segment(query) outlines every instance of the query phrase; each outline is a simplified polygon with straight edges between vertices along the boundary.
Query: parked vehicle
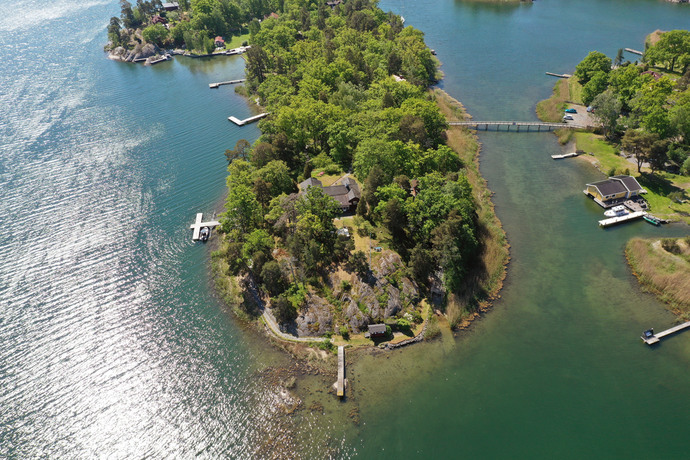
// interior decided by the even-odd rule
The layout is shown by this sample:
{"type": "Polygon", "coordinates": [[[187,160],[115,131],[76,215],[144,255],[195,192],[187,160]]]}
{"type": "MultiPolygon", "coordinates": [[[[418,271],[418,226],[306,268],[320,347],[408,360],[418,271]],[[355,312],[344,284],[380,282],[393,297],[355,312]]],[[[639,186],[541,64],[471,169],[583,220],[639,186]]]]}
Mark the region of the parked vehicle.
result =
{"type": "Polygon", "coordinates": [[[566,110],[565,108],[565,113],[577,113],[577,110],[573,108],[567,108],[566,110]]]}
{"type": "Polygon", "coordinates": [[[567,115],[563,116],[563,121],[569,120],[573,120],[575,119],[571,116],[573,115],[567,115]]]}

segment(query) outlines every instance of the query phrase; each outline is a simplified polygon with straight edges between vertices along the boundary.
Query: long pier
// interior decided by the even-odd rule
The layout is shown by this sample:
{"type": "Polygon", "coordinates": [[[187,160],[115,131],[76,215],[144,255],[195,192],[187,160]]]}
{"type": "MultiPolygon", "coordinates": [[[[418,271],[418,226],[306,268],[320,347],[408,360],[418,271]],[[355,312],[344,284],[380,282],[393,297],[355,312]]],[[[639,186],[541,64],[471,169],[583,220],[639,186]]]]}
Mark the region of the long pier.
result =
{"type": "Polygon", "coordinates": [[[344,396],[345,365],[344,346],[338,346],[338,368],[337,393],[338,398],[344,396]]]}
{"type": "Polygon", "coordinates": [[[233,80],[220,82],[212,83],[209,84],[209,88],[214,89],[212,88],[217,88],[223,85],[229,85],[241,83],[247,81],[244,79],[236,79],[238,80],[233,80]]]}
{"type": "Polygon", "coordinates": [[[495,127],[497,131],[501,131],[501,127],[506,127],[506,132],[510,132],[512,127],[516,128],[514,132],[519,132],[522,127],[524,132],[533,132],[550,131],[554,129],[586,129],[587,127],[582,125],[567,123],[530,122],[510,121],[466,121],[462,122],[449,122],[449,126],[464,126],[479,130],[482,125],[487,132],[489,127],[495,127]]]}
{"type": "Polygon", "coordinates": [[[251,123],[260,119],[268,115],[270,113],[263,113],[258,115],[247,118],[243,120],[241,120],[233,116],[228,117],[228,120],[234,123],[239,126],[242,126],[246,124],[251,123]]]}
{"type": "Polygon", "coordinates": [[[649,337],[641,336],[641,339],[648,345],[652,345],[658,343],[660,339],[673,334],[682,330],[690,327],[690,320],[688,322],[681,324],[661,332],[656,334],[654,334],[649,337]]]}
{"type": "Polygon", "coordinates": [[[573,75],[567,74],[561,74],[549,72],[545,72],[546,75],[552,76],[560,78],[569,78],[573,75]]]}
{"type": "Polygon", "coordinates": [[[624,48],[624,51],[634,54],[642,56],[644,53],[640,51],[634,49],[628,48],[624,48]]]}

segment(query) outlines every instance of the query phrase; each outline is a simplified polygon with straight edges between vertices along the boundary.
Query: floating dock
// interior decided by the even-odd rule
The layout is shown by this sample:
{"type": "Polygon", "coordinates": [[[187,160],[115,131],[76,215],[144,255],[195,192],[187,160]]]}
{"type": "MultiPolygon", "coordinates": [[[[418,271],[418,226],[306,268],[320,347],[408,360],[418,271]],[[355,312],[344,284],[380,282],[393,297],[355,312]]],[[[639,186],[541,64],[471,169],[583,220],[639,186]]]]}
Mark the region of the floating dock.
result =
{"type": "Polygon", "coordinates": [[[628,48],[624,48],[624,51],[634,54],[642,56],[644,53],[640,51],[634,49],[628,48]]]}
{"type": "Polygon", "coordinates": [[[338,346],[338,374],[337,387],[336,391],[338,397],[344,397],[345,376],[344,378],[345,372],[345,361],[344,346],[338,346]]]}
{"type": "Polygon", "coordinates": [[[236,80],[233,80],[220,82],[212,83],[209,84],[209,88],[214,89],[212,88],[217,88],[223,85],[228,85],[241,83],[247,81],[244,79],[240,79],[236,80]]]}
{"type": "Polygon", "coordinates": [[[220,222],[215,220],[204,222],[202,222],[203,218],[203,213],[196,213],[196,222],[189,227],[193,230],[192,240],[196,241],[200,239],[200,232],[201,228],[206,227],[213,228],[220,225],[220,222]]]}
{"type": "Polygon", "coordinates": [[[242,126],[246,124],[251,123],[260,119],[268,115],[270,113],[263,113],[258,115],[241,120],[233,116],[228,117],[228,120],[234,123],[239,126],[242,126]]]}
{"type": "Polygon", "coordinates": [[[637,212],[633,212],[623,216],[614,217],[602,220],[599,221],[599,227],[606,227],[614,225],[632,220],[638,219],[643,217],[647,213],[644,211],[639,211],[637,212]]]}
{"type": "Polygon", "coordinates": [[[549,72],[545,72],[546,74],[547,75],[556,77],[561,78],[569,78],[573,75],[567,74],[560,74],[549,72]]]}
{"type": "Polygon", "coordinates": [[[690,327],[690,321],[687,322],[653,335],[649,337],[641,336],[641,339],[648,345],[652,345],[658,343],[660,339],[673,334],[682,330],[690,327]]]}
{"type": "Polygon", "coordinates": [[[574,157],[578,156],[578,153],[574,152],[565,154],[557,155],[551,155],[551,158],[556,159],[562,159],[567,158],[574,157]]]}

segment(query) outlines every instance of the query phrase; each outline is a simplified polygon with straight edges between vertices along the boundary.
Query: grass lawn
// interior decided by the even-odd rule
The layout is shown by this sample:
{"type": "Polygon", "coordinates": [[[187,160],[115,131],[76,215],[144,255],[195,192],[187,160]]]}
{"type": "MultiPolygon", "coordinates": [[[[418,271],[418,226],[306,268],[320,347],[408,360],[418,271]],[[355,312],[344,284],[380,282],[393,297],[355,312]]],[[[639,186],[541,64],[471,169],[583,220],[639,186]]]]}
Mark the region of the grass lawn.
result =
{"type": "Polygon", "coordinates": [[[578,131],[575,135],[577,149],[593,155],[593,157],[583,157],[595,165],[599,170],[608,175],[623,174],[629,174],[635,176],[638,181],[648,192],[645,197],[650,206],[652,213],[656,216],[673,220],[680,220],[690,223],[690,177],[676,175],[665,172],[656,172],[653,176],[648,168],[642,168],[642,174],[637,173],[637,166],[618,155],[616,147],[605,141],[603,136],[578,131]],[[680,191],[683,195],[684,203],[679,203],[668,198],[669,194],[680,191]]]}
{"type": "Polygon", "coordinates": [[[238,36],[233,36],[231,40],[230,41],[225,43],[225,48],[228,49],[233,49],[242,46],[242,43],[249,40],[250,36],[250,34],[249,33],[238,36]]]}
{"type": "Polygon", "coordinates": [[[572,78],[567,79],[568,83],[569,93],[569,101],[576,104],[583,104],[582,99],[582,92],[583,86],[579,83],[575,77],[570,77],[572,78]]]}

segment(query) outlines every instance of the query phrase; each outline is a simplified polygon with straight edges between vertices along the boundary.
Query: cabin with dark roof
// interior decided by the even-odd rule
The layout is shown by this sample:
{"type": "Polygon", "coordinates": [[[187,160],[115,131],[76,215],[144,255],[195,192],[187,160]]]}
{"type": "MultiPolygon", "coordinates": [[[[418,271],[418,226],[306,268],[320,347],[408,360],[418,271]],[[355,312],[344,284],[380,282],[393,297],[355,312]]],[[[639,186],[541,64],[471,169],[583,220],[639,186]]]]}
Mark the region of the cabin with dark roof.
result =
{"type": "Polygon", "coordinates": [[[371,338],[384,337],[387,335],[386,325],[384,324],[371,324],[369,325],[368,326],[368,331],[369,335],[371,338]]]}
{"type": "Polygon", "coordinates": [[[607,178],[607,180],[586,184],[586,188],[583,192],[587,195],[593,198],[596,203],[605,208],[613,206],[623,201],[638,197],[640,195],[648,192],[642,188],[635,178],[631,176],[619,175],[607,178]]]}
{"type": "Polygon", "coordinates": [[[341,184],[324,187],[318,179],[310,177],[298,185],[301,193],[305,192],[310,187],[318,187],[322,189],[324,193],[330,196],[338,202],[343,212],[350,210],[355,210],[361,198],[361,193],[358,185],[354,179],[347,177],[341,180],[341,184]]]}

